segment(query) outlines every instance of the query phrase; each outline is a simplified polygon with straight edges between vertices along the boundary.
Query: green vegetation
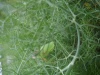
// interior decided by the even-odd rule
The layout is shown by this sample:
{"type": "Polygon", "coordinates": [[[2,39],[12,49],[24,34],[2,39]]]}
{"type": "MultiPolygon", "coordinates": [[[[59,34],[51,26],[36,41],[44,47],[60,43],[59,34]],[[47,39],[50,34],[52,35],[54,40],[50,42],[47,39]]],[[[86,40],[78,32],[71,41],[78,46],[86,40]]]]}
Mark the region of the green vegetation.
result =
{"type": "Polygon", "coordinates": [[[0,0],[0,55],[2,55],[2,59],[0,59],[2,63],[3,73],[3,75],[99,75],[100,73],[100,21],[100,1],[98,0],[0,0]],[[48,51],[47,52],[46,56],[41,52],[40,53],[43,57],[45,56],[45,58],[34,58],[37,53],[43,45],[49,44],[52,40],[53,41],[55,47],[54,47],[48,51]]]}

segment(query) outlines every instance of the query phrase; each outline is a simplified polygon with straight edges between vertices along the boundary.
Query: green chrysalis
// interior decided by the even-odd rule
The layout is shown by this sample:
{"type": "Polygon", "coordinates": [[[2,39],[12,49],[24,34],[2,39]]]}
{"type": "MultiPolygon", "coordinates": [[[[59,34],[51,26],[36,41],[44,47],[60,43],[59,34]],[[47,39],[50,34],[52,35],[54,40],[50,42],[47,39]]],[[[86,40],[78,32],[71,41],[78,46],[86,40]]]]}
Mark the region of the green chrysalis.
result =
{"type": "Polygon", "coordinates": [[[49,55],[49,53],[53,51],[54,49],[54,42],[49,42],[51,43],[48,43],[44,45],[40,48],[40,51],[39,56],[41,57],[45,57],[49,55]]]}

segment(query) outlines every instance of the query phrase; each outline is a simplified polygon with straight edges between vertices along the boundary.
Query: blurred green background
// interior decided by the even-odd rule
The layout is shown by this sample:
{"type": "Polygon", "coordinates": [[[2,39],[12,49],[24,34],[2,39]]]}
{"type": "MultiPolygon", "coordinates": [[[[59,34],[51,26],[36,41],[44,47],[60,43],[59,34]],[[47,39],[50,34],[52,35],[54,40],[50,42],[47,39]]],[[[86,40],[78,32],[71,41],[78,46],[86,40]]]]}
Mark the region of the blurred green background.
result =
{"type": "Polygon", "coordinates": [[[100,73],[100,22],[100,1],[98,0],[48,0],[0,0],[0,55],[2,55],[2,58],[0,59],[1,63],[2,61],[3,75],[67,75],[65,74],[72,75],[99,75],[100,73]],[[34,55],[35,51],[39,50],[41,46],[52,41],[54,41],[55,45],[55,47],[54,51],[50,53],[46,58],[45,56],[46,62],[42,59],[33,59],[32,56],[34,55]],[[61,70],[62,70],[69,65],[71,61],[75,56],[77,49],[78,40],[80,40],[79,50],[77,58],[73,66],[69,72],[70,68],[65,70],[62,74],[61,70]],[[78,34],[76,33],[79,33],[80,38],[78,38],[78,34]]]}

